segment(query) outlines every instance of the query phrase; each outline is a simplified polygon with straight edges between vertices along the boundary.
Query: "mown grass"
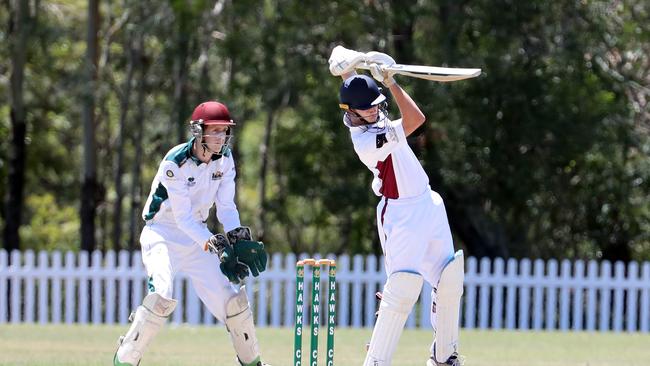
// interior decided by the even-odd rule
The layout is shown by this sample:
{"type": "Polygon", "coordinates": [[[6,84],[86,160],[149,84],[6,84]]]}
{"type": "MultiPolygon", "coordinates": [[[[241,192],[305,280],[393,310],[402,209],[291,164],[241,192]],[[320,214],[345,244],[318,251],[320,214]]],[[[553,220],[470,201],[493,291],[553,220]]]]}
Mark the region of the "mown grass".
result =
{"type": "MultiPolygon", "coordinates": [[[[619,333],[585,333],[490,331],[463,331],[461,335],[461,350],[467,366],[561,366],[650,365],[650,335],[619,333]]],[[[126,331],[127,326],[0,325],[0,365],[50,366],[61,365],[110,365],[118,336],[126,331]]],[[[142,361],[142,366],[165,365],[227,365],[234,366],[234,354],[225,327],[211,327],[167,326],[155,340],[142,361]]],[[[292,364],[293,334],[291,329],[284,328],[258,329],[263,359],[274,366],[292,364]]],[[[335,366],[362,365],[365,354],[365,343],[370,337],[371,329],[337,329],[335,345],[335,366]]],[[[424,366],[427,358],[431,332],[407,330],[402,336],[393,365],[398,366],[424,366]]],[[[325,365],[325,338],[321,337],[320,365],[325,365]]],[[[305,336],[303,349],[306,357],[308,352],[308,341],[305,336]]],[[[303,365],[309,364],[305,357],[303,365]]]]}

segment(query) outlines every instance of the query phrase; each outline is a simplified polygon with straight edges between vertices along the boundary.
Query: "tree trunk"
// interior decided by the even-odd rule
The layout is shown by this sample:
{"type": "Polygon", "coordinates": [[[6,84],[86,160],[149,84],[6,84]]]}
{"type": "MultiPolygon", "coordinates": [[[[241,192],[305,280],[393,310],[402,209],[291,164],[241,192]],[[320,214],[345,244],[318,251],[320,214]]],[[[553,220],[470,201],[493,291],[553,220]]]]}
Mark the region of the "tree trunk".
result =
{"type": "Polygon", "coordinates": [[[83,142],[84,152],[83,179],[82,185],[80,214],[81,218],[81,250],[92,251],[96,248],[95,231],[95,220],[98,188],[96,168],[96,147],[95,124],[95,107],[94,92],[96,88],[97,72],[98,41],[97,37],[99,24],[99,0],[88,0],[88,9],[87,49],[86,53],[85,72],[87,84],[82,97],[83,109],[82,114],[84,130],[83,142]]]}
{"type": "Polygon", "coordinates": [[[199,100],[203,101],[214,98],[213,95],[215,89],[211,81],[210,74],[209,51],[213,44],[214,40],[213,33],[216,20],[224,9],[224,0],[218,0],[210,11],[210,16],[208,16],[205,22],[205,26],[202,26],[203,30],[201,35],[200,46],[200,55],[199,60],[200,70],[199,96],[199,100]]]}
{"type": "Polygon", "coordinates": [[[417,18],[416,12],[419,7],[416,0],[411,0],[407,1],[393,1],[392,8],[394,12],[393,16],[392,33],[393,46],[395,50],[394,58],[400,63],[405,64],[412,64],[414,56],[413,47],[413,41],[414,25],[417,18]]]}
{"type": "MultiPolygon", "coordinates": [[[[139,72],[139,80],[137,90],[136,115],[134,123],[135,130],[133,136],[133,143],[135,147],[135,155],[133,165],[131,191],[131,196],[130,219],[128,249],[131,253],[135,250],[141,221],[139,214],[142,208],[141,170],[143,146],[143,121],[145,118],[145,93],[147,89],[146,83],[147,71],[144,61],[145,53],[144,55],[143,29],[139,29],[137,33],[137,40],[133,52],[133,68],[139,72]]],[[[141,14],[139,20],[144,20],[144,15],[141,14]]]]}
{"type": "Polygon", "coordinates": [[[288,88],[286,88],[278,106],[270,106],[265,126],[264,137],[262,145],[260,147],[260,155],[261,163],[259,175],[259,180],[260,184],[259,189],[260,205],[260,209],[258,217],[259,223],[259,240],[263,241],[266,229],[266,213],[268,206],[266,194],[268,171],[269,170],[268,166],[270,157],[269,153],[274,125],[277,116],[282,110],[288,106],[290,97],[290,92],[288,88]]]}
{"type": "Polygon", "coordinates": [[[182,23],[177,29],[176,54],[174,61],[174,68],[173,72],[174,78],[174,84],[173,105],[176,113],[172,113],[172,131],[175,126],[177,133],[177,141],[174,143],[179,143],[185,140],[188,133],[188,125],[186,124],[188,116],[187,86],[188,72],[187,62],[189,50],[189,36],[184,30],[184,25],[183,14],[177,14],[181,19],[177,20],[182,23]]]}
{"type": "Polygon", "coordinates": [[[263,241],[266,229],[266,211],[267,207],[266,192],[269,152],[270,143],[274,122],[275,110],[270,110],[267,115],[265,127],[263,143],[259,146],[261,163],[259,174],[259,193],[260,205],[258,217],[259,224],[258,231],[258,240],[263,241]]]}
{"type": "Polygon", "coordinates": [[[134,53],[132,42],[132,34],[128,34],[124,47],[127,52],[127,74],[120,102],[120,116],[117,140],[117,155],[115,164],[116,168],[115,172],[114,181],[116,196],[113,213],[113,248],[116,250],[122,249],[122,202],[124,194],[122,186],[122,177],[124,173],[124,135],[126,127],[126,121],[128,114],[134,69],[133,65],[134,53]]]}
{"type": "Polygon", "coordinates": [[[458,39],[460,30],[459,25],[463,23],[458,19],[462,19],[461,10],[463,5],[461,2],[453,0],[446,0],[440,3],[439,12],[440,29],[445,30],[442,44],[443,54],[443,62],[450,65],[456,65],[458,39]]]}
{"type": "Polygon", "coordinates": [[[25,143],[26,131],[26,116],[23,97],[24,71],[26,60],[26,52],[29,21],[29,6],[27,1],[16,0],[11,3],[14,7],[9,29],[10,51],[12,70],[10,78],[10,96],[11,100],[10,113],[12,131],[11,144],[12,148],[9,155],[8,188],[8,197],[6,198],[5,225],[3,239],[6,250],[20,249],[19,227],[21,223],[25,178],[25,161],[26,147],[25,143]]]}

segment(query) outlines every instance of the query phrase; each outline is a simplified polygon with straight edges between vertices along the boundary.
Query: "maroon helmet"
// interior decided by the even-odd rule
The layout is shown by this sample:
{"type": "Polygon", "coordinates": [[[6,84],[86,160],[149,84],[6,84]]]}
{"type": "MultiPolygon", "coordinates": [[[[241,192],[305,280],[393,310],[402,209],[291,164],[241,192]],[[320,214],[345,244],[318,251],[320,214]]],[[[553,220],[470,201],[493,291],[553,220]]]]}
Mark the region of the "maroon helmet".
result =
{"type": "Polygon", "coordinates": [[[227,107],[222,103],[214,101],[209,101],[200,104],[195,108],[191,116],[190,123],[196,123],[208,125],[215,124],[232,126],[230,125],[236,125],[231,118],[227,107]]]}
{"type": "Polygon", "coordinates": [[[228,126],[225,135],[223,143],[218,151],[211,151],[216,154],[222,154],[226,152],[232,139],[232,126],[236,125],[231,118],[227,107],[222,103],[214,101],[208,101],[200,104],[194,109],[189,122],[190,126],[190,130],[192,134],[204,148],[209,150],[206,143],[205,144],[204,126],[211,125],[219,125],[228,126]]]}

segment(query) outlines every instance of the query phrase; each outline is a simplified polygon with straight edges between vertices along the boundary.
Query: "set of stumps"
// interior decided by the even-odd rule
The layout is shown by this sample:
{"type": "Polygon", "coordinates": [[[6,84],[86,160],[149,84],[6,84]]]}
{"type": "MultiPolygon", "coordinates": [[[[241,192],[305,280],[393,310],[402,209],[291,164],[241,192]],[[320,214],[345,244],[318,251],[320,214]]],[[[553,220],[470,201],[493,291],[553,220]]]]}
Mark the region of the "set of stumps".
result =
{"type": "Polygon", "coordinates": [[[296,262],[296,311],[295,326],[294,359],[293,366],[302,366],[302,339],[303,327],[304,287],[305,283],[304,278],[306,267],[311,267],[312,273],[312,281],[310,341],[311,347],[309,357],[310,359],[309,366],[318,366],[318,343],[319,331],[321,320],[320,314],[321,282],[321,268],[328,268],[327,314],[327,345],[326,366],[334,366],[334,339],[336,308],[336,261],[328,259],[322,259],[318,260],[309,258],[296,262]]]}

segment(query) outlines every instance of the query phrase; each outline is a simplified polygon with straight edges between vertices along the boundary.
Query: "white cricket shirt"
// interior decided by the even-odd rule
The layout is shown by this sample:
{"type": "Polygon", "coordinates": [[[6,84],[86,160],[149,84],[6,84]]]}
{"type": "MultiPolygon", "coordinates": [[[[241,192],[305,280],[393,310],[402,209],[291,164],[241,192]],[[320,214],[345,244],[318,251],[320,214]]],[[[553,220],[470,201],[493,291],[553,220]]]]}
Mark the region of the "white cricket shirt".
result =
{"type": "Polygon", "coordinates": [[[206,222],[212,205],[216,203],[217,217],[226,232],[241,226],[238,210],[234,202],[235,188],[235,166],[229,149],[222,155],[214,155],[210,163],[204,163],[192,155],[192,146],[195,140],[193,137],[189,142],[177,146],[171,149],[160,164],[156,175],[152,183],[150,193],[142,213],[143,219],[149,223],[159,224],[165,227],[174,226],[184,233],[190,240],[202,246],[213,235],[207,228],[206,222]]]}
{"type": "Polygon", "coordinates": [[[347,124],[344,116],[344,124],[349,128],[355,151],[361,160],[370,170],[374,176],[372,188],[376,195],[392,199],[415,197],[421,195],[430,189],[428,177],[406,140],[406,136],[402,124],[402,119],[391,121],[387,117],[375,124],[355,127],[347,124]]]}

